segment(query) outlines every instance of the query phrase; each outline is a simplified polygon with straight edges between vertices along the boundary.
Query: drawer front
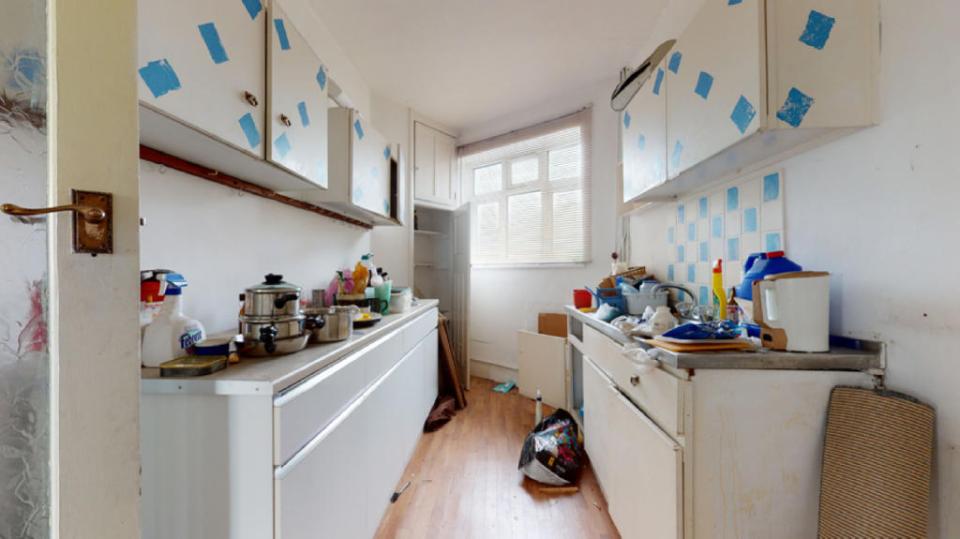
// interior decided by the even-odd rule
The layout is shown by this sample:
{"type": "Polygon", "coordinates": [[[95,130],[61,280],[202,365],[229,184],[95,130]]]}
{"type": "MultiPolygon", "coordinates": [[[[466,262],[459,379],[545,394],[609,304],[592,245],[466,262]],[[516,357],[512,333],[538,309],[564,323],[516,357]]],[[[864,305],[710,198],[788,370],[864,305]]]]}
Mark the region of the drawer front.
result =
{"type": "Polygon", "coordinates": [[[403,332],[403,346],[401,357],[410,351],[434,329],[438,326],[438,309],[430,309],[429,311],[421,315],[406,327],[403,332]]]}
{"type": "Polygon", "coordinates": [[[675,439],[683,435],[683,395],[686,382],[661,369],[655,369],[645,373],[623,354],[622,346],[590,327],[584,329],[584,346],[586,354],[613,380],[615,384],[669,435],[675,439]]]}

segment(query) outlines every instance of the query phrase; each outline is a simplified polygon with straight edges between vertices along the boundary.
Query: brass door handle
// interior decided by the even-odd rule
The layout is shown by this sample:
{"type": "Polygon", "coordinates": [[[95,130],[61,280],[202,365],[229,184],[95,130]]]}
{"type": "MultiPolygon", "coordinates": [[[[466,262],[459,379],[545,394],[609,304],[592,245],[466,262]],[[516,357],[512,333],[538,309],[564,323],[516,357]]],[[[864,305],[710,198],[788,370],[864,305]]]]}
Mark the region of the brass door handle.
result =
{"type": "Polygon", "coordinates": [[[255,95],[248,91],[244,91],[243,96],[246,102],[253,107],[257,107],[259,103],[255,95]]]}
{"type": "Polygon", "coordinates": [[[286,114],[281,114],[280,117],[280,121],[284,126],[289,127],[293,124],[292,123],[288,116],[284,115],[286,114]]]}
{"type": "Polygon", "coordinates": [[[56,206],[45,208],[26,208],[13,204],[5,203],[0,206],[0,212],[13,216],[22,217],[41,215],[62,212],[76,212],[81,218],[90,223],[98,223],[104,221],[107,216],[105,211],[99,208],[77,204],[56,206]]]}

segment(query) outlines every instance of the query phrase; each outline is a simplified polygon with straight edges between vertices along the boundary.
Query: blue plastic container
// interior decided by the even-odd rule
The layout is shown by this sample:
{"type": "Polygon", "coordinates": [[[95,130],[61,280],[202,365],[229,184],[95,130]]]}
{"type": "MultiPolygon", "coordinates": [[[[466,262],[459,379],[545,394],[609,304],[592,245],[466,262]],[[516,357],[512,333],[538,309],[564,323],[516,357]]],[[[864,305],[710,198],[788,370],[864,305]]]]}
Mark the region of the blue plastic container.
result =
{"type": "Polygon", "coordinates": [[[585,289],[591,292],[597,300],[597,305],[608,304],[617,309],[622,313],[626,313],[626,303],[622,293],[618,288],[597,288],[595,291],[586,286],[585,289]]]}
{"type": "Polygon", "coordinates": [[[753,253],[748,256],[744,264],[744,275],[742,283],[737,287],[736,296],[752,302],[752,293],[753,283],[758,280],[762,280],[765,276],[783,273],[802,271],[802,267],[784,256],[783,250],[763,253],[753,253]]]}

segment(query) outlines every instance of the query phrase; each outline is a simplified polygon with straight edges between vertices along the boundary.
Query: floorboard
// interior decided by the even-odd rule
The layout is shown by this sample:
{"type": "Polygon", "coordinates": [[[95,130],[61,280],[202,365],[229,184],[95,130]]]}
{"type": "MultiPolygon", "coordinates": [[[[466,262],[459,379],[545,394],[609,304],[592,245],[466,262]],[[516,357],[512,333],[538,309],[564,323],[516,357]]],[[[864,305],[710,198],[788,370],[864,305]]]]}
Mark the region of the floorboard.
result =
{"type": "Polygon", "coordinates": [[[534,402],[518,395],[516,390],[504,395],[491,391],[495,382],[475,377],[467,397],[469,406],[437,432],[423,434],[400,483],[411,481],[410,486],[387,511],[376,534],[379,539],[449,537],[482,539],[493,538],[579,538],[602,539],[619,537],[607,511],[607,506],[589,465],[579,481],[579,493],[563,495],[549,495],[539,492],[537,483],[525,478],[517,468],[521,445],[534,420],[534,402]]]}

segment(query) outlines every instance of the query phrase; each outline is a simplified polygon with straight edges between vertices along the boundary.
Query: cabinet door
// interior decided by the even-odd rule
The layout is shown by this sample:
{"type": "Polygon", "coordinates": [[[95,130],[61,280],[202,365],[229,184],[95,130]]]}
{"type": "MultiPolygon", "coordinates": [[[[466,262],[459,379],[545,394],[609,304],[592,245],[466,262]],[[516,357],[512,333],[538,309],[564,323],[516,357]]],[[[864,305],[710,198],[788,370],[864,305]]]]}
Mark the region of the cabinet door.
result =
{"type": "Polygon", "coordinates": [[[169,0],[165,1],[141,0],[139,4],[139,61],[140,99],[144,103],[258,157],[264,157],[265,52],[265,15],[260,0],[227,3],[186,0],[169,0]]]}
{"type": "Polygon", "coordinates": [[[678,539],[682,537],[682,449],[611,384],[606,387],[609,406],[608,429],[616,435],[616,442],[609,446],[611,467],[615,474],[612,478],[612,484],[605,487],[611,517],[624,539],[653,537],[667,539],[678,539]]]}
{"type": "Polygon", "coordinates": [[[381,215],[390,216],[391,204],[390,187],[390,166],[392,150],[384,137],[374,130],[371,124],[354,112],[352,116],[351,131],[352,160],[351,182],[352,180],[351,202],[356,206],[381,215]]]}
{"type": "Polygon", "coordinates": [[[611,447],[608,437],[609,427],[608,409],[610,400],[608,392],[609,380],[593,363],[588,357],[584,357],[583,366],[583,381],[584,435],[585,447],[596,476],[610,503],[611,473],[613,469],[611,447]]]}
{"type": "Polygon", "coordinates": [[[434,167],[436,176],[436,196],[439,201],[446,204],[454,205],[455,201],[454,196],[456,191],[454,187],[456,154],[456,145],[454,139],[442,134],[437,134],[435,148],[435,163],[434,167]]]}
{"type": "Polygon", "coordinates": [[[267,123],[270,143],[268,147],[268,159],[294,173],[322,187],[328,186],[327,131],[327,73],[320,59],[275,1],[271,11],[269,47],[270,61],[270,91],[267,123]]]}
{"type": "Polygon", "coordinates": [[[705,3],[679,39],[673,50],[667,57],[667,153],[668,177],[672,178],[756,132],[764,121],[765,103],[763,4],[762,0],[746,0],[735,2],[713,0],[705,3]]]}
{"type": "Polygon", "coordinates": [[[666,79],[666,62],[655,68],[653,76],[636,95],[621,116],[621,137],[623,168],[623,202],[628,202],[645,191],[666,181],[667,175],[667,142],[666,96],[668,83],[666,79]]]}
{"type": "Polygon", "coordinates": [[[435,201],[437,196],[435,169],[435,137],[436,131],[418,122],[414,127],[415,140],[414,145],[415,172],[414,193],[416,200],[435,201]]]}

